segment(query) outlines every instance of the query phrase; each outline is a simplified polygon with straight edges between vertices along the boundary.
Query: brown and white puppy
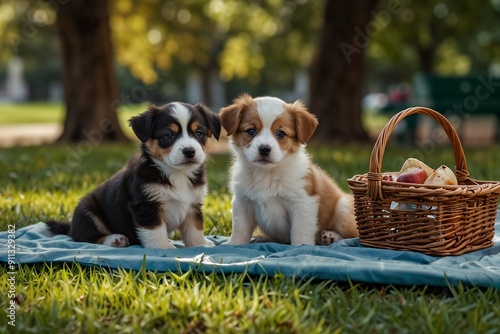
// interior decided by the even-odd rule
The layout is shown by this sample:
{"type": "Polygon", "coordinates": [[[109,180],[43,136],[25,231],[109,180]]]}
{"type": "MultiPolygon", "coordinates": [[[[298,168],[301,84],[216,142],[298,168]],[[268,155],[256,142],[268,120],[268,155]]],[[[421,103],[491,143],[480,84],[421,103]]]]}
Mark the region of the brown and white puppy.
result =
{"type": "Polygon", "coordinates": [[[213,135],[218,140],[221,128],[219,117],[202,104],[191,105],[185,103],[173,102],[160,107],[152,106],[145,112],[129,120],[131,127],[142,143],[140,154],[132,158],[123,169],[83,198],[76,207],[71,224],[51,220],[46,223],[54,234],[69,234],[75,241],[95,243],[116,247],[125,247],[129,245],[141,245],[147,248],[176,248],[170,243],[169,234],[178,229],[185,246],[213,246],[212,242],[204,239],[202,205],[207,189],[205,166],[205,150],[208,138],[213,135]]]}
{"type": "Polygon", "coordinates": [[[334,231],[333,240],[359,236],[354,214],[353,197],[343,192],[327,174],[313,163],[305,150],[305,144],[312,135],[318,123],[315,117],[309,113],[300,101],[290,104],[273,97],[253,98],[245,94],[235,100],[233,104],[222,109],[220,113],[221,122],[231,140],[231,145],[235,155],[235,160],[231,170],[232,210],[233,218],[232,225],[233,231],[228,243],[235,245],[249,243],[257,226],[269,241],[295,245],[308,244],[322,244],[322,231],[334,231]]]}

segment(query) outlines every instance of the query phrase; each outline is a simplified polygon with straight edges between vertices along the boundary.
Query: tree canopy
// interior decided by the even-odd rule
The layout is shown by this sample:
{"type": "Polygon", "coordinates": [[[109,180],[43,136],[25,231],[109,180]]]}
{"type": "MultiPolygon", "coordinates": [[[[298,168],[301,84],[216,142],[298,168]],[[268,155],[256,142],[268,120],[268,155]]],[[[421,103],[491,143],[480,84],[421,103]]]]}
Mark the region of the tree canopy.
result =
{"type": "MultiPolygon", "coordinates": [[[[297,69],[307,70],[312,60],[322,22],[323,1],[301,0],[262,0],[256,1],[220,0],[173,0],[169,1],[151,0],[146,1],[116,0],[111,2],[111,29],[117,61],[130,69],[133,75],[148,85],[156,82],[160,73],[179,67],[187,71],[193,67],[203,74],[209,66],[222,80],[244,79],[256,84],[271,78],[273,82],[286,83],[291,81],[297,69]]],[[[397,15],[391,14],[386,22],[381,15],[395,0],[382,0],[372,16],[374,21],[381,22],[382,27],[370,39],[366,55],[371,65],[367,71],[376,72],[381,68],[391,68],[407,78],[415,70],[429,70],[441,73],[465,74],[472,71],[483,72],[500,62],[500,30],[497,23],[500,18],[500,0],[490,0],[485,2],[440,0],[411,1],[407,0],[396,1],[401,7],[397,15]]],[[[64,6],[64,1],[13,1],[1,0],[0,5],[0,32],[4,38],[0,40],[0,63],[5,64],[13,54],[24,58],[28,80],[35,86],[37,82],[46,82],[47,78],[40,79],[42,68],[53,81],[58,77],[54,73],[58,66],[58,45],[54,23],[57,10],[53,5],[64,6]]]]}
{"type": "Polygon", "coordinates": [[[320,2],[303,0],[299,1],[281,0],[244,1],[227,0],[151,1],[137,3],[130,0],[117,0],[114,6],[111,24],[118,61],[129,67],[135,76],[150,84],[158,80],[158,72],[171,70],[175,66],[185,66],[201,75],[205,87],[204,96],[208,99],[211,76],[216,76],[225,82],[235,79],[246,79],[255,84],[263,80],[264,73],[269,73],[277,81],[286,82],[291,80],[294,72],[299,68],[306,69],[311,60],[314,48],[315,37],[320,26],[319,14],[322,7],[320,2]]]}
{"type": "MultiPolygon", "coordinates": [[[[500,28],[498,24],[500,20],[500,0],[478,1],[424,0],[418,2],[407,0],[398,1],[400,5],[397,14],[386,17],[381,29],[372,36],[369,48],[369,56],[374,69],[382,67],[395,69],[407,77],[416,71],[461,75],[472,73],[485,73],[500,64],[500,28]]],[[[382,0],[379,6],[379,11],[386,10],[394,0],[382,0]]]]}
{"type": "MultiPolygon", "coordinates": [[[[306,69],[311,61],[314,50],[317,32],[321,25],[320,14],[323,5],[321,1],[289,0],[240,1],[234,0],[172,0],[167,2],[156,0],[142,1],[116,0],[111,2],[110,28],[117,61],[129,68],[132,74],[146,84],[154,84],[158,79],[159,72],[171,71],[174,67],[185,67],[203,74],[212,72],[225,82],[235,79],[245,79],[255,84],[262,81],[266,75],[281,83],[289,83],[297,69],[306,69]]],[[[47,2],[40,1],[33,3],[22,1],[0,5],[0,16],[5,18],[0,25],[0,29],[6,32],[8,38],[0,42],[1,48],[0,59],[4,61],[13,54],[28,58],[46,55],[53,57],[57,50],[56,38],[52,38],[50,52],[31,52],[50,36],[55,37],[54,21],[57,10],[47,2]],[[30,28],[35,31],[26,33],[30,28]]]]}

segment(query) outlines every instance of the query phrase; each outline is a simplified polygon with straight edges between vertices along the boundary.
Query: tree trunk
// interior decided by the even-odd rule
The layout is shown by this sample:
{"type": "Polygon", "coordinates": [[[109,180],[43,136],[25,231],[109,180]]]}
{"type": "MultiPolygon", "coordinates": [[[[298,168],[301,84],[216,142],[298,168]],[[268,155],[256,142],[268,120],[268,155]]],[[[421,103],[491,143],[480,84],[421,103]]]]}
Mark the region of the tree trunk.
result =
{"type": "Polygon", "coordinates": [[[219,65],[219,55],[222,51],[224,47],[224,44],[227,38],[223,38],[220,34],[214,32],[211,36],[212,44],[210,49],[208,53],[208,63],[200,65],[200,69],[202,84],[203,103],[211,108],[222,107],[222,105],[216,105],[220,102],[215,96],[218,92],[216,91],[218,87],[214,87],[214,80],[218,77],[219,65]]]}
{"type": "Polygon", "coordinates": [[[66,105],[66,117],[64,123],[64,130],[58,141],[89,141],[95,144],[105,141],[125,141],[129,140],[120,127],[117,116],[116,109],[118,102],[118,92],[113,61],[113,52],[109,22],[109,4],[107,0],[73,0],[57,7],[57,25],[61,46],[63,69],[63,75],[64,97],[66,105]]]}
{"type": "Polygon", "coordinates": [[[212,82],[213,70],[210,65],[205,67],[201,69],[201,80],[203,99],[203,103],[211,108],[213,108],[212,94],[212,82]]]}
{"type": "Polygon", "coordinates": [[[309,104],[311,112],[318,116],[319,124],[314,139],[321,142],[329,142],[333,140],[338,140],[344,142],[361,142],[368,141],[369,137],[362,124],[361,113],[361,104],[363,84],[365,69],[363,55],[370,42],[371,36],[377,33],[377,24],[381,24],[373,15],[373,10],[377,5],[377,0],[356,0],[346,1],[328,0],[326,4],[323,27],[319,43],[319,51],[312,65],[309,104]]]}
{"type": "Polygon", "coordinates": [[[434,62],[435,48],[434,46],[430,47],[425,47],[418,45],[416,47],[419,58],[420,66],[420,70],[425,73],[432,73],[434,69],[434,62]]]}

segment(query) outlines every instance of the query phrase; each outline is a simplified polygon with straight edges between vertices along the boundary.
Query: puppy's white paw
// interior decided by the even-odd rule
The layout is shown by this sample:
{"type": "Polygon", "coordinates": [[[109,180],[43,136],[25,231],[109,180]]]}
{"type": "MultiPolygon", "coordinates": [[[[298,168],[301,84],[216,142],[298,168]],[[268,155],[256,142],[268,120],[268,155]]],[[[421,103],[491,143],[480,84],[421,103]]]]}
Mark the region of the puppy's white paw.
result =
{"type": "Polygon", "coordinates": [[[126,236],[119,234],[110,234],[112,235],[107,235],[104,239],[102,243],[104,245],[112,247],[128,247],[130,244],[128,239],[126,236]]]}
{"type": "Polygon", "coordinates": [[[192,242],[185,242],[185,246],[188,247],[214,247],[215,245],[213,242],[203,237],[195,242],[191,241],[192,242]]]}
{"type": "Polygon", "coordinates": [[[144,246],[142,247],[149,248],[168,249],[174,249],[178,248],[174,245],[168,240],[161,242],[158,244],[144,246]]]}
{"type": "Polygon", "coordinates": [[[205,244],[202,246],[208,247],[212,247],[216,246],[215,243],[210,240],[206,239],[205,240],[205,244]]]}
{"type": "Polygon", "coordinates": [[[341,235],[333,231],[322,231],[321,234],[321,244],[324,245],[329,245],[335,242],[343,239],[341,235]]]}
{"type": "Polygon", "coordinates": [[[230,238],[228,241],[223,243],[225,245],[240,245],[245,244],[245,243],[238,240],[232,239],[230,238]]]}

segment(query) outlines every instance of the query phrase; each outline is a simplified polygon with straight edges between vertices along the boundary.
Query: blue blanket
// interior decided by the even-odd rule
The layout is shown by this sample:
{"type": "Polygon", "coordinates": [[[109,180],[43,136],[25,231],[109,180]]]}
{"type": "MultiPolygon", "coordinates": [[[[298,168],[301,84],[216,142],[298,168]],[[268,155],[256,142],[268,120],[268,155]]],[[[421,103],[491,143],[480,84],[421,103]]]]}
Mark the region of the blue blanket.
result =
{"type": "MultiPolygon", "coordinates": [[[[365,247],[359,244],[359,239],[346,239],[328,246],[292,246],[273,243],[255,243],[239,246],[221,245],[209,248],[205,247],[184,248],[179,244],[176,250],[145,249],[139,246],[124,248],[116,248],[100,245],[74,242],[66,235],[51,236],[42,222],[18,229],[15,234],[15,263],[26,264],[45,262],[77,262],[86,266],[103,266],[107,268],[122,268],[139,270],[145,261],[146,270],[162,272],[183,272],[191,269],[222,273],[246,273],[258,275],[274,275],[279,273],[290,276],[333,280],[402,285],[421,285],[444,286],[461,284],[472,286],[500,288],[500,218],[496,218],[494,246],[460,256],[434,257],[414,252],[384,250],[365,247]]],[[[8,243],[9,233],[0,231],[0,262],[8,262],[8,243]]],[[[217,244],[224,242],[227,237],[208,237],[217,244]]]]}

